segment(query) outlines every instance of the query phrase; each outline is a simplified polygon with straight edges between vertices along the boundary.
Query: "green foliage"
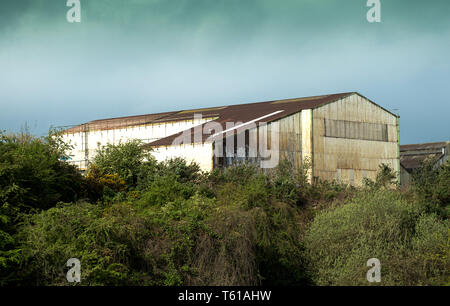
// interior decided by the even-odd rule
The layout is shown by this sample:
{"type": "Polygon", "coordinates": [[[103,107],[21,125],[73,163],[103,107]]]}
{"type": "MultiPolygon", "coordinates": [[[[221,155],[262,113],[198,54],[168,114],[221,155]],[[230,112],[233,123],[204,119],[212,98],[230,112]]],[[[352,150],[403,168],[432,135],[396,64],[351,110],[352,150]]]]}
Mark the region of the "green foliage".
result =
{"type": "Polygon", "coordinates": [[[306,204],[310,189],[307,180],[307,172],[309,167],[309,163],[305,163],[296,171],[292,171],[293,167],[291,163],[287,160],[282,160],[271,176],[271,180],[273,187],[273,192],[276,198],[287,203],[290,203],[298,205],[302,205],[306,204]]]}
{"type": "Polygon", "coordinates": [[[299,219],[299,208],[293,206],[285,203],[275,202],[263,210],[258,211],[257,224],[258,241],[256,253],[259,272],[262,278],[262,285],[269,285],[282,286],[305,285],[310,284],[310,277],[305,268],[306,264],[304,253],[304,247],[301,238],[301,231],[299,219]]]}
{"type": "Polygon", "coordinates": [[[95,164],[91,164],[88,171],[85,180],[87,187],[86,189],[88,194],[89,199],[95,202],[102,199],[106,202],[110,201],[115,198],[116,194],[125,191],[127,187],[125,180],[119,177],[118,173],[109,174],[102,171],[95,164]]]}
{"type": "Polygon", "coordinates": [[[414,172],[413,171],[412,182],[413,189],[419,198],[422,205],[426,208],[428,212],[432,213],[434,212],[440,215],[448,217],[449,213],[450,195],[450,161],[448,161],[443,165],[439,167],[435,167],[435,160],[428,160],[423,163],[419,169],[414,172]]]}
{"type": "Polygon", "coordinates": [[[138,245],[146,243],[146,238],[151,234],[146,231],[145,222],[136,216],[132,208],[125,204],[112,206],[108,209],[102,210],[99,206],[86,203],[66,204],[59,207],[52,208],[39,214],[31,216],[22,228],[19,236],[24,259],[20,271],[21,277],[36,285],[67,285],[65,263],[70,257],[79,258],[82,264],[82,283],[92,285],[154,284],[146,281],[149,277],[132,268],[143,264],[140,251],[138,245]]]}
{"type": "Polygon", "coordinates": [[[82,263],[82,285],[220,285],[254,285],[262,282],[280,284],[296,284],[304,277],[302,273],[301,248],[299,241],[294,209],[283,203],[266,209],[258,207],[247,209],[237,206],[221,206],[213,199],[195,195],[188,199],[137,209],[132,204],[118,203],[106,208],[86,203],[66,204],[31,216],[22,228],[19,236],[24,259],[19,277],[37,285],[65,285],[64,262],[71,257],[79,258],[82,263]]]}
{"type": "Polygon", "coordinates": [[[190,184],[186,183],[184,184],[178,181],[179,177],[174,174],[164,174],[161,176],[157,175],[148,185],[145,190],[141,192],[139,203],[140,207],[147,207],[155,205],[162,205],[167,203],[172,202],[178,199],[188,199],[195,194],[195,188],[190,184]]]}
{"type": "Polygon", "coordinates": [[[310,167],[307,162],[296,172],[288,161],[282,161],[276,169],[265,172],[250,163],[202,174],[198,165],[178,158],[157,162],[138,140],[102,147],[84,177],[75,168],[64,162],[68,147],[56,131],[51,136],[38,139],[25,134],[8,136],[1,134],[0,149],[0,285],[70,285],[66,280],[66,261],[74,256],[82,261],[81,285],[302,285],[307,284],[366,285],[367,259],[375,257],[382,261],[382,285],[449,285],[449,224],[447,217],[449,198],[449,164],[439,168],[426,167],[415,176],[414,195],[393,188],[393,172],[386,165],[381,166],[375,182],[368,182],[364,188],[350,187],[340,183],[315,180],[311,185],[306,178],[310,167]]]}
{"type": "Polygon", "coordinates": [[[366,278],[366,261],[371,258],[378,258],[382,265],[382,285],[412,285],[435,284],[442,281],[443,267],[448,265],[448,233],[449,223],[422,214],[422,210],[419,205],[409,203],[399,192],[392,190],[373,190],[369,192],[362,191],[349,203],[340,207],[323,211],[314,220],[305,237],[305,241],[314,282],[320,285],[368,285],[366,278]],[[419,256],[432,256],[438,254],[446,254],[438,269],[434,266],[425,266],[419,256]],[[447,243],[446,250],[433,244],[438,241],[443,244],[447,243]]]}
{"type": "Polygon", "coordinates": [[[63,143],[59,134],[52,132],[48,137],[35,138],[27,134],[7,135],[0,133],[0,251],[0,284],[5,283],[10,277],[20,260],[20,249],[16,248],[16,244],[14,236],[17,230],[17,224],[22,220],[22,215],[26,213],[35,212],[55,206],[60,201],[73,201],[81,196],[84,184],[82,177],[76,168],[62,161],[67,146],[63,143]]]}
{"type": "Polygon", "coordinates": [[[177,158],[168,159],[158,164],[158,171],[159,175],[175,175],[176,179],[181,183],[195,182],[199,180],[201,175],[199,165],[192,162],[188,165],[185,159],[177,157],[177,158]]]}
{"type": "Polygon", "coordinates": [[[62,153],[61,148],[57,146],[58,142],[51,136],[44,138],[33,138],[23,135],[19,136],[15,135],[7,136],[0,134],[0,200],[4,203],[8,203],[18,208],[22,212],[28,212],[34,209],[46,209],[52,207],[59,201],[72,201],[77,198],[82,188],[82,177],[75,167],[61,161],[62,153]]]}
{"type": "Polygon", "coordinates": [[[369,188],[374,189],[378,189],[383,188],[385,189],[397,186],[398,187],[397,175],[394,171],[390,166],[386,164],[383,164],[379,165],[379,170],[377,174],[375,182],[368,178],[364,178],[364,185],[369,188]]]}
{"type": "Polygon", "coordinates": [[[149,152],[143,149],[141,140],[131,140],[126,142],[121,142],[116,145],[109,144],[99,148],[93,162],[102,174],[118,174],[120,178],[124,179],[128,185],[135,186],[137,183],[139,175],[142,175],[141,170],[144,163],[154,164],[155,163],[154,159],[149,152]]]}
{"type": "Polygon", "coordinates": [[[442,220],[437,215],[431,214],[423,214],[416,223],[415,230],[415,234],[412,240],[412,248],[416,266],[420,268],[415,270],[418,275],[414,275],[415,278],[421,280],[422,284],[443,285],[449,286],[450,284],[450,220],[442,220]]]}
{"type": "Polygon", "coordinates": [[[224,205],[238,205],[245,208],[260,207],[264,207],[271,201],[270,196],[271,197],[266,178],[262,173],[255,173],[255,177],[253,179],[249,179],[246,183],[239,183],[232,181],[216,187],[217,200],[224,205]]]}

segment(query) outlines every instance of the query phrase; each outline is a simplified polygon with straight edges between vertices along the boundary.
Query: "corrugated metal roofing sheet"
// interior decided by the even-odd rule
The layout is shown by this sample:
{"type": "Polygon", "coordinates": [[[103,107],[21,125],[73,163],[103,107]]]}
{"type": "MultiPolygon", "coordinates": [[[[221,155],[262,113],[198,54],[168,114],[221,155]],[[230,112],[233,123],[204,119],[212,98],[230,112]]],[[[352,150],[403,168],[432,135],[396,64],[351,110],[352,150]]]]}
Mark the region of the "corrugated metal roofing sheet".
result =
{"type": "MultiPolygon", "coordinates": [[[[236,123],[241,122],[245,123],[260,117],[265,117],[261,122],[268,122],[276,120],[300,111],[304,109],[310,109],[319,107],[346,97],[355,94],[365,97],[355,92],[349,92],[345,93],[341,93],[317,96],[288,99],[224,106],[160,113],[96,120],[73,127],[65,131],[67,133],[73,133],[86,131],[116,129],[142,125],[187,120],[192,120],[196,114],[201,114],[203,118],[210,118],[221,125],[224,131],[226,122],[232,122],[236,123]],[[274,113],[267,117],[266,115],[274,113]]],[[[151,146],[158,146],[171,145],[174,139],[183,133],[179,133],[163,138],[149,144],[151,146]]],[[[202,141],[204,141],[211,135],[203,135],[202,141]]],[[[192,140],[193,138],[194,129],[190,129],[192,140]]],[[[366,98],[370,103],[375,103],[366,98]]],[[[380,106],[385,111],[389,112],[380,106]]]]}
{"type": "Polygon", "coordinates": [[[304,109],[313,108],[352,94],[353,93],[342,93],[311,97],[269,101],[243,104],[197,109],[168,112],[142,115],[95,120],[67,129],[65,133],[74,133],[86,131],[116,129],[161,122],[166,122],[186,120],[192,120],[195,114],[202,114],[202,118],[209,117],[217,117],[220,122],[232,121],[236,122],[240,121],[245,122],[265,114],[276,111],[281,109],[285,111],[281,116],[304,109]]]}
{"type": "MultiPolygon", "coordinates": [[[[342,93],[311,97],[260,102],[227,106],[214,110],[218,118],[212,121],[219,123],[225,131],[227,122],[232,122],[237,124],[239,122],[245,123],[264,116],[264,120],[256,121],[256,125],[260,122],[270,122],[287,116],[305,109],[315,108],[340,99],[355,93],[351,92],[349,93],[342,93]]],[[[149,144],[149,146],[162,146],[171,145],[178,136],[182,135],[183,132],[181,132],[158,140],[149,144]]],[[[203,112],[200,110],[196,114],[202,114],[202,117],[209,116],[209,111],[203,112]]],[[[212,135],[209,135],[202,133],[202,142],[212,135]]],[[[194,128],[190,128],[190,132],[192,141],[194,138],[194,128]]],[[[201,128],[203,129],[204,125],[202,123],[201,128]]]]}
{"type": "Polygon", "coordinates": [[[435,142],[431,143],[414,144],[402,145],[400,147],[400,162],[403,167],[410,172],[414,169],[418,168],[425,161],[429,160],[433,160],[437,161],[444,156],[445,152],[445,148],[450,144],[450,142],[435,142]]]}
{"type": "Polygon", "coordinates": [[[445,147],[449,142],[434,142],[432,143],[412,144],[402,145],[400,146],[400,150],[401,152],[405,152],[415,150],[434,150],[438,149],[439,150],[445,147]]]}
{"type": "Polygon", "coordinates": [[[67,133],[73,133],[82,132],[86,130],[101,130],[116,129],[139,125],[149,124],[158,120],[162,120],[166,117],[178,113],[176,112],[166,112],[164,113],[150,114],[133,116],[114,118],[104,119],[98,120],[94,120],[84,124],[73,127],[65,131],[67,133]]]}

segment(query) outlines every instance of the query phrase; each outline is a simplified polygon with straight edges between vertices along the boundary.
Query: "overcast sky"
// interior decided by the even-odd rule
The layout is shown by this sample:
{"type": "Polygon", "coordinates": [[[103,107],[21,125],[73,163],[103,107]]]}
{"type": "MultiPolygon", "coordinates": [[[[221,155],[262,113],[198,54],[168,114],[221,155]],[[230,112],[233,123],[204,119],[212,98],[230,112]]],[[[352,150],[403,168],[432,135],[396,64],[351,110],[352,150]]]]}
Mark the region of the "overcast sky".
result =
{"type": "Polygon", "coordinates": [[[400,113],[401,144],[450,140],[450,1],[381,0],[381,23],[369,23],[366,19],[366,0],[81,0],[81,23],[68,23],[66,19],[66,0],[0,0],[0,129],[19,131],[26,123],[34,134],[44,135],[50,126],[63,126],[77,124],[97,119],[232,104],[353,91],[359,92],[387,109],[400,113]]]}

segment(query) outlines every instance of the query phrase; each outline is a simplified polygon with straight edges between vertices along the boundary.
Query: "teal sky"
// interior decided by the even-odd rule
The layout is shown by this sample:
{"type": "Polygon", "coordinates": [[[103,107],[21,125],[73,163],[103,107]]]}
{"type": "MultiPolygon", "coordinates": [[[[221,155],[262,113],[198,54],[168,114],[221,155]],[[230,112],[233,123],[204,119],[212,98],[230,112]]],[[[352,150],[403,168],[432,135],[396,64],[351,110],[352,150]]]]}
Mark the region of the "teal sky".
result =
{"type": "Polygon", "coordinates": [[[81,23],[68,23],[66,19],[66,0],[1,0],[0,5],[0,129],[17,131],[27,124],[32,132],[39,135],[45,134],[49,127],[71,125],[97,119],[203,107],[352,91],[357,91],[389,110],[400,113],[401,144],[450,140],[450,1],[381,0],[381,23],[370,23],[366,21],[367,0],[81,0],[81,23]]]}

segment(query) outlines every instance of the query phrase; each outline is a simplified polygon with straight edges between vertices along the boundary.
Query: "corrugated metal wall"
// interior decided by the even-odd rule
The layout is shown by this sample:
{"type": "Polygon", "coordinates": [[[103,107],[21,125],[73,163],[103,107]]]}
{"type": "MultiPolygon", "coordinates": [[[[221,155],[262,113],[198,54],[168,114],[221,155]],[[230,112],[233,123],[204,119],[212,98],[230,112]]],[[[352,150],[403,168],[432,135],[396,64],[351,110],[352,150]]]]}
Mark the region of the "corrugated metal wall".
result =
{"type": "Polygon", "coordinates": [[[314,176],[328,180],[339,179],[345,182],[360,185],[365,177],[375,179],[378,167],[382,163],[387,164],[395,170],[399,172],[397,123],[396,117],[368,100],[355,94],[313,110],[313,144],[314,176]]]}
{"type": "Polygon", "coordinates": [[[197,144],[185,144],[173,146],[163,146],[154,148],[152,154],[156,159],[158,161],[165,161],[163,160],[179,157],[184,158],[188,163],[192,162],[197,163],[202,171],[211,171],[213,168],[213,162],[212,158],[213,156],[212,147],[212,143],[205,143],[203,144],[199,143],[197,144]]]}
{"type": "MultiPolygon", "coordinates": [[[[159,160],[179,156],[199,163],[203,170],[210,170],[214,167],[226,167],[233,164],[244,162],[259,163],[266,158],[260,155],[259,134],[263,134],[267,149],[271,149],[271,137],[274,124],[278,124],[279,160],[288,159],[297,169],[305,158],[313,161],[313,168],[310,174],[325,180],[339,180],[360,186],[364,177],[375,179],[378,167],[382,162],[390,165],[395,171],[399,171],[397,122],[396,117],[358,94],[354,94],[345,98],[314,109],[306,109],[257,128],[257,133],[246,131],[245,148],[238,148],[236,135],[234,140],[235,148],[230,157],[226,155],[226,143],[223,143],[223,157],[213,156],[213,147],[212,143],[177,146],[167,146],[158,148],[155,153],[159,160]],[[257,137],[257,156],[249,156],[250,137],[257,137]],[[245,152],[245,157],[240,156],[239,152],[245,152]]],[[[97,144],[116,143],[120,140],[136,138],[145,140],[161,138],[184,130],[212,119],[204,118],[196,123],[192,120],[160,123],[109,130],[87,131],[87,137],[83,137],[83,133],[66,134],[66,139],[75,144],[74,159],[84,159],[87,153],[91,159],[95,154],[97,144]]]]}
{"type": "MultiPolygon", "coordinates": [[[[395,116],[361,96],[355,94],[348,97],[312,110],[305,110],[275,121],[279,123],[279,160],[288,159],[297,169],[301,164],[303,159],[313,160],[313,168],[310,173],[310,178],[315,177],[325,180],[336,180],[355,185],[361,185],[365,177],[374,179],[381,163],[388,164],[395,171],[399,171],[397,121],[395,116]]],[[[236,156],[215,159],[215,167],[225,167],[246,161],[259,163],[261,159],[259,152],[256,159],[242,158],[236,156]]],[[[258,133],[267,134],[267,146],[270,150],[272,122],[263,127],[258,127],[258,133]]]]}
{"type": "Polygon", "coordinates": [[[91,129],[88,124],[84,126],[85,132],[68,133],[63,135],[63,139],[71,143],[74,147],[71,152],[72,158],[69,162],[73,163],[83,170],[86,169],[88,161],[94,157],[98,148],[98,143],[102,146],[108,144],[117,144],[121,141],[126,141],[132,139],[141,139],[145,143],[154,141],[182,131],[211,120],[212,119],[206,117],[201,119],[174,121],[169,122],[145,124],[114,129],[91,129]]]}
{"type": "Polygon", "coordinates": [[[262,147],[271,150],[273,124],[278,123],[278,131],[276,134],[278,138],[279,150],[279,160],[284,159],[288,159],[296,168],[301,165],[302,157],[302,135],[301,112],[297,113],[266,124],[267,125],[261,125],[254,129],[246,131],[245,142],[245,149],[240,148],[237,141],[237,137],[235,134],[234,141],[235,147],[233,156],[227,155],[226,148],[227,141],[231,139],[224,139],[222,146],[223,148],[223,157],[214,157],[214,164],[215,167],[223,168],[242,163],[249,163],[260,164],[261,160],[266,160],[259,150],[261,145],[261,138],[263,141],[262,147]],[[249,145],[250,137],[254,137],[254,141],[256,144],[256,156],[249,155],[249,145]],[[245,157],[239,156],[238,151],[241,150],[245,153],[245,157]]]}
{"type": "Polygon", "coordinates": [[[279,120],[279,141],[280,159],[288,159],[296,168],[301,165],[302,157],[302,131],[301,114],[300,112],[279,120]]]}

